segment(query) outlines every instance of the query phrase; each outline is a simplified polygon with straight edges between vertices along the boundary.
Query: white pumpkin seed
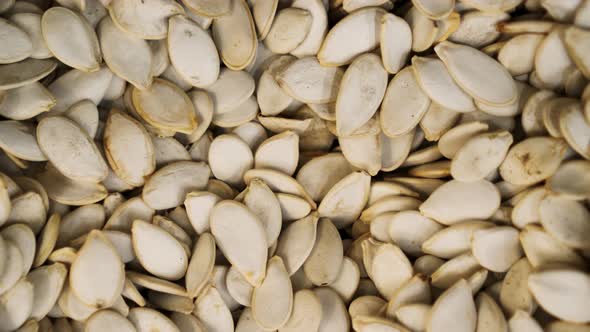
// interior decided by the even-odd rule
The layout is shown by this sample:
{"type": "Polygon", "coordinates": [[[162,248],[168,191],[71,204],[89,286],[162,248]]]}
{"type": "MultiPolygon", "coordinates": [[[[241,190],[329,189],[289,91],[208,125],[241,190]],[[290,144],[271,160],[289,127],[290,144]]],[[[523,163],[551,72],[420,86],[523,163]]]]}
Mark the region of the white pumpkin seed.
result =
{"type": "Polygon", "coordinates": [[[553,264],[569,264],[575,266],[583,266],[583,261],[579,254],[556,239],[539,226],[535,225],[527,225],[520,234],[520,241],[528,261],[536,268],[553,264]]]}
{"type": "Polygon", "coordinates": [[[293,293],[291,283],[289,277],[282,260],[278,255],[269,260],[265,278],[259,286],[254,287],[251,304],[253,317],[264,329],[271,330],[278,330],[285,324],[291,315],[293,304],[293,293]]]}
{"type": "Polygon", "coordinates": [[[75,292],[75,296],[88,305],[94,308],[105,308],[112,305],[120,294],[123,288],[124,279],[124,267],[121,259],[107,238],[99,231],[94,230],[90,232],[88,237],[85,243],[80,250],[70,269],[69,280],[71,291],[75,292]]]}
{"type": "Polygon", "coordinates": [[[506,272],[523,254],[519,241],[517,230],[511,227],[505,226],[500,227],[495,227],[477,230],[472,233],[472,251],[479,264],[491,271],[498,272],[506,272]]]}
{"type": "Polygon", "coordinates": [[[394,74],[401,70],[406,62],[412,46],[412,32],[409,25],[401,18],[390,13],[387,13],[382,16],[380,26],[381,54],[383,65],[389,73],[394,74]]]}
{"type": "Polygon", "coordinates": [[[115,311],[109,310],[102,310],[98,311],[89,317],[85,324],[85,329],[89,332],[96,332],[106,330],[121,332],[131,332],[136,330],[132,323],[123,316],[115,311]]]}
{"type": "Polygon", "coordinates": [[[476,100],[491,105],[505,105],[514,101],[517,97],[517,90],[514,82],[508,71],[500,64],[490,57],[472,47],[450,43],[451,42],[443,42],[435,47],[436,53],[445,64],[450,74],[459,86],[476,100]],[[477,72],[465,70],[472,67],[479,68],[477,72]]]}
{"type": "Polygon", "coordinates": [[[177,280],[184,276],[186,272],[188,264],[188,259],[184,250],[180,244],[176,239],[161,228],[141,220],[135,220],[132,225],[131,233],[134,251],[142,266],[152,274],[158,277],[169,280],[177,280]]]}
{"type": "Polygon", "coordinates": [[[326,194],[318,208],[318,212],[321,217],[330,218],[337,228],[343,228],[355,221],[360,215],[368,200],[370,187],[370,177],[365,172],[355,172],[348,175],[334,185],[326,194]]]}
{"type": "Polygon", "coordinates": [[[203,233],[196,242],[188,266],[185,277],[185,281],[188,295],[191,299],[197,297],[206,285],[212,274],[214,266],[216,254],[215,243],[213,236],[209,233],[203,233]]]}
{"type": "Polygon", "coordinates": [[[590,290],[590,278],[586,273],[571,269],[563,268],[536,272],[530,275],[528,281],[528,286],[538,303],[547,311],[556,317],[561,319],[579,323],[585,323],[589,321],[588,312],[584,308],[589,298],[588,293],[590,290]]]}
{"type": "Polygon", "coordinates": [[[322,46],[328,25],[328,19],[325,7],[323,5],[321,0],[294,0],[291,6],[295,8],[305,9],[312,15],[312,24],[309,33],[303,42],[291,52],[292,55],[300,57],[316,55],[322,46]]]}
{"type": "Polygon", "coordinates": [[[381,108],[380,118],[382,130],[384,134],[390,137],[394,137],[402,135],[411,131],[420,121],[428,109],[430,104],[430,99],[422,90],[417,82],[413,73],[412,67],[406,67],[396,75],[390,82],[386,91],[381,108]]]}
{"type": "Polygon", "coordinates": [[[553,138],[540,136],[528,138],[513,146],[509,151],[506,157],[499,168],[500,174],[504,180],[517,185],[530,185],[550,177],[558,168],[566,152],[567,145],[564,141],[553,138]]]}
{"type": "Polygon", "coordinates": [[[115,23],[110,17],[106,17],[100,23],[97,31],[100,42],[101,48],[105,62],[113,72],[120,77],[141,89],[147,89],[152,83],[152,68],[154,61],[152,53],[149,44],[144,40],[120,30],[115,23]],[[125,55],[120,52],[121,45],[125,45],[125,55]]]}
{"type": "Polygon", "coordinates": [[[6,332],[15,330],[25,322],[31,313],[33,306],[34,298],[33,291],[33,285],[25,278],[23,278],[11,289],[7,292],[1,295],[0,299],[3,305],[0,311],[0,331],[6,332]]]}
{"type": "Polygon", "coordinates": [[[254,22],[248,6],[245,0],[231,0],[231,9],[227,14],[216,18],[212,25],[212,36],[217,45],[223,63],[231,70],[241,70],[247,67],[255,59],[258,42],[254,22]]]}
{"type": "Polygon", "coordinates": [[[307,10],[296,8],[286,8],[279,11],[272,22],[272,25],[264,40],[266,47],[272,52],[278,54],[285,54],[291,52],[303,42],[309,33],[312,23],[313,18],[307,10]]]}
{"type": "Polygon", "coordinates": [[[264,40],[268,34],[274,21],[279,3],[279,0],[273,0],[267,1],[253,2],[252,7],[252,15],[258,32],[258,36],[260,40],[264,40]]]}
{"type": "Polygon", "coordinates": [[[64,7],[54,7],[44,12],[41,22],[42,33],[48,48],[54,56],[62,62],[74,68],[87,72],[93,72],[99,70],[102,57],[98,40],[93,28],[84,17],[73,11],[64,7]]]}
{"type": "Polygon", "coordinates": [[[583,240],[590,229],[586,223],[587,218],[590,213],[584,205],[579,202],[562,197],[553,195],[548,195],[540,202],[539,209],[540,219],[541,223],[548,233],[555,237],[556,239],[570,247],[577,248],[585,248],[589,245],[583,240]]]}
{"type": "Polygon", "coordinates": [[[208,158],[213,175],[220,180],[225,181],[231,184],[241,186],[244,175],[249,169],[253,168],[254,160],[252,152],[247,144],[235,135],[221,135],[212,141],[208,158]],[[231,162],[228,162],[227,156],[231,156],[231,162]]]}
{"type": "Polygon", "coordinates": [[[555,88],[562,87],[564,84],[566,70],[574,65],[567,52],[563,39],[563,35],[564,33],[562,28],[555,28],[544,39],[537,48],[535,58],[535,72],[539,80],[546,86],[550,88],[555,88]]]}
{"type": "Polygon", "coordinates": [[[178,327],[168,318],[161,313],[153,309],[140,307],[131,309],[127,318],[134,326],[137,332],[146,332],[150,331],[157,330],[164,332],[179,332],[178,327]]]}
{"type": "Polygon", "coordinates": [[[203,324],[207,331],[211,331],[230,332],[234,330],[234,324],[231,313],[223,301],[219,293],[215,287],[210,286],[202,292],[195,302],[195,309],[193,313],[203,324]]]}
{"type": "Polygon", "coordinates": [[[212,233],[215,237],[217,244],[228,259],[244,276],[253,286],[260,285],[265,275],[265,266],[266,262],[268,245],[266,241],[266,233],[261,223],[256,216],[252,213],[243,205],[239,203],[230,201],[222,201],[215,206],[211,212],[210,219],[211,229],[212,233]],[[237,225],[230,226],[228,222],[232,223],[236,219],[240,219],[240,227],[236,228],[237,225]],[[241,238],[240,242],[236,242],[237,238],[241,238]]]}
{"type": "Polygon", "coordinates": [[[153,39],[157,40],[166,38],[168,27],[168,18],[176,14],[180,14],[184,12],[182,6],[174,1],[168,0],[153,0],[145,3],[140,0],[134,0],[130,2],[123,0],[112,0],[108,7],[109,13],[114,22],[125,31],[142,39],[153,39]]]}
{"type": "Polygon", "coordinates": [[[476,309],[469,286],[465,280],[460,280],[452,287],[446,290],[435,302],[427,323],[427,330],[432,332],[439,331],[446,331],[450,329],[454,331],[474,331],[476,327],[477,314],[476,309]]]}
{"type": "Polygon", "coordinates": [[[28,58],[33,53],[33,44],[31,39],[28,35],[27,32],[20,28],[15,24],[5,19],[0,19],[0,30],[3,36],[2,43],[9,47],[4,47],[0,55],[0,64],[11,64],[28,58]]]}
{"type": "Polygon", "coordinates": [[[342,78],[336,102],[336,121],[338,134],[346,136],[350,135],[371,119],[377,110],[385,93],[387,82],[387,73],[384,69],[378,56],[372,54],[368,54],[357,57],[347,69],[342,78]]]}
{"type": "Polygon", "coordinates": [[[343,302],[336,292],[326,287],[322,287],[312,290],[319,299],[321,307],[321,312],[322,314],[318,331],[348,331],[350,328],[350,324],[346,308],[343,302]]]}
{"type": "Polygon", "coordinates": [[[312,103],[321,104],[335,101],[337,98],[337,94],[344,71],[342,69],[322,66],[315,57],[307,57],[295,61],[288,65],[276,78],[279,84],[289,95],[295,99],[305,103],[312,103]]]}
{"type": "Polygon", "coordinates": [[[292,223],[286,227],[279,237],[276,251],[276,255],[282,257],[289,275],[294,275],[303,265],[311,253],[316,242],[317,234],[317,226],[319,218],[318,213],[311,213],[306,217],[292,223]]]}
{"type": "Polygon", "coordinates": [[[56,100],[48,90],[41,84],[37,82],[34,82],[18,88],[7,90],[3,98],[0,97],[0,114],[3,116],[13,120],[25,120],[31,118],[48,111],[56,104],[56,100]]]}
{"type": "Polygon", "coordinates": [[[506,131],[501,131],[481,134],[470,139],[458,150],[453,158],[450,171],[453,178],[462,181],[476,181],[484,179],[485,177],[500,166],[504,159],[513,141],[512,135],[506,131]],[[487,152],[481,155],[482,150],[487,152]]]}

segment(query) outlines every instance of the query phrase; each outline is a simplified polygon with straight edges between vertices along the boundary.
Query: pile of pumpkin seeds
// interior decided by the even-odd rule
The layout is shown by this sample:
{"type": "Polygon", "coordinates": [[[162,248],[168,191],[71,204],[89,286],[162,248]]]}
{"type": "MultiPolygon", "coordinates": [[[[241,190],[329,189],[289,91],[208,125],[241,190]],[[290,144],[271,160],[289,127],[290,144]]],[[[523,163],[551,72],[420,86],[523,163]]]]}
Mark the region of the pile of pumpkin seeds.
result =
{"type": "Polygon", "coordinates": [[[590,0],[33,0],[0,0],[0,332],[104,332],[262,332],[590,332],[590,0]]]}

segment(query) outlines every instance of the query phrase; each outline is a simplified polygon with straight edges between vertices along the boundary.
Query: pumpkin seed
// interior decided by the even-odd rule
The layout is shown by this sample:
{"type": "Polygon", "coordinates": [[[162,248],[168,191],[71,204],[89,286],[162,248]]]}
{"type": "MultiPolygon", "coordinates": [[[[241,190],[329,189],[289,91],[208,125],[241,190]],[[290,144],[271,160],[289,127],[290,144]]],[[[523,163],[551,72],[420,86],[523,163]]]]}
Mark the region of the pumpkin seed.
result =
{"type": "Polygon", "coordinates": [[[0,26],[3,36],[2,40],[4,45],[7,45],[0,54],[0,64],[9,64],[18,62],[27,58],[33,53],[33,43],[27,32],[19,27],[15,24],[5,19],[0,19],[0,26]]]}
{"type": "Polygon", "coordinates": [[[559,318],[573,322],[584,323],[589,321],[588,313],[582,307],[589,298],[585,295],[588,293],[590,282],[588,275],[583,272],[571,269],[554,269],[537,272],[530,275],[528,281],[529,288],[537,301],[544,309],[559,318]],[[571,304],[576,305],[564,305],[564,300],[571,304]]]}
{"type": "Polygon", "coordinates": [[[152,330],[159,330],[163,332],[175,332],[179,331],[178,327],[168,318],[154,309],[146,308],[132,308],[129,313],[128,319],[135,327],[138,332],[146,332],[152,330]]]}
{"type": "Polygon", "coordinates": [[[154,61],[152,53],[148,43],[144,40],[120,30],[115,23],[110,17],[105,17],[100,23],[97,31],[105,63],[108,65],[110,69],[120,77],[141,89],[147,89],[152,83],[152,68],[154,61]],[[126,53],[129,56],[123,56],[119,51],[120,45],[125,45],[126,53]]]}
{"type": "Polygon", "coordinates": [[[326,11],[321,0],[313,0],[309,1],[305,0],[294,0],[291,7],[307,10],[312,15],[312,24],[309,32],[307,36],[304,40],[298,47],[291,51],[291,54],[298,57],[303,57],[312,55],[316,55],[319,51],[325,36],[328,25],[328,19],[326,11]]]}
{"type": "Polygon", "coordinates": [[[44,39],[51,53],[62,62],[74,68],[87,72],[91,72],[99,70],[102,57],[98,40],[96,34],[93,29],[85,18],[73,11],[63,7],[54,7],[44,12],[41,22],[41,27],[44,39]]]}
{"type": "Polygon", "coordinates": [[[448,289],[435,301],[429,318],[427,324],[427,330],[432,331],[445,331],[448,329],[452,329],[456,331],[468,331],[475,330],[477,317],[475,304],[472,297],[470,288],[465,280],[460,280],[452,287],[448,289]],[[451,317],[458,317],[454,315],[459,313],[463,319],[451,319],[451,317]]]}
{"type": "Polygon", "coordinates": [[[231,70],[241,70],[245,68],[254,60],[256,53],[256,47],[258,43],[254,22],[250,11],[245,0],[231,0],[231,9],[227,14],[216,18],[212,25],[212,36],[217,45],[223,63],[231,70]]]}
{"type": "Polygon", "coordinates": [[[471,47],[455,44],[448,42],[443,42],[435,47],[436,53],[445,64],[450,74],[458,85],[467,93],[477,101],[492,105],[505,105],[511,103],[517,98],[516,87],[514,82],[507,70],[500,64],[490,57],[482,53],[471,47]],[[481,77],[474,72],[465,71],[464,69],[471,66],[480,68],[479,74],[486,73],[486,78],[481,77]],[[488,86],[491,77],[493,77],[493,84],[488,86]]]}
{"type": "Polygon", "coordinates": [[[295,61],[288,65],[276,78],[280,86],[293,98],[305,103],[313,103],[320,104],[335,101],[337,97],[337,91],[343,75],[343,69],[322,66],[315,57],[307,57],[295,61]]]}
{"type": "Polygon", "coordinates": [[[193,313],[203,324],[207,331],[233,331],[234,325],[231,314],[215,287],[210,286],[202,292],[195,302],[195,309],[193,313]]]}
{"type": "Polygon", "coordinates": [[[89,332],[107,330],[122,332],[130,332],[136,330],[132,323],[123,316],[122,315],[111,310],[101,310],[91,315],[87,320],[85,329],[89,331],[89,332]]]}
{"type": "Polygon", "coordinates": [[[252,15],[258,32],[258,36],[260,40],[264,40],[268,34],[274,21],[279,3],[279,0],[274,0],[270,1],[253,2],[252,7],[252,15]]]}
{"type": "Polygon", "coordinates": [[[25,278],[19,281],[16,285],[7,292],[1,295],[0,298],[3,304],[0,314],[1,331],[10,331],[15,330],[24,323],[31,313],[33,306],[33,291],[33,285],[25,278]]]}
{"type": "Polygon", "coordinates": [[[402,135],[411,131],[420,121],[428,109],[431,102],[429,98],[423,91],[416,80],[411,67],[407,67],[395,75],[388,85],[382,105],[380,116],[381,126],[384,134],[390,137],[394,137],[402,135]]]}
{"type": "Polygon", "coordinates": [[[405,64],[412,46],[412,31],[409,25],[401,18],[390,13],[386,13],[381,17],[380,34],[381,45],[380,43],[382,61],[385,68],[389,73],[394,74],[401,70],[405,64]]]}
{"type": "Polygon", "coordinates": [[[281,259],[278,255],[269,260],[265,279],[259,286],[255,286],[252,295],[252,300],[251,305],[253,318],[264,328],[268,330],[276,330],[281,328],[287,321],[291,315],[293,304],[293,293],[289,276],[281,259]]]}

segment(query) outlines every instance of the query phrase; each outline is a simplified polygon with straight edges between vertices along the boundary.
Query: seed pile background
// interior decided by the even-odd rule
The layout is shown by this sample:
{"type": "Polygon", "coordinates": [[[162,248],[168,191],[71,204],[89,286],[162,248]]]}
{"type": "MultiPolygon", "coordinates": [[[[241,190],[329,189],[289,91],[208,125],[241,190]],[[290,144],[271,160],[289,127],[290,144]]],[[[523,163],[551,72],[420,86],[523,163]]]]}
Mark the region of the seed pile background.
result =
{"type": "Polygon", "coordinates": [[[136,332],[543,332],[590,332],[590,0],[20,0],[0,0],[0,332],[136,332]]]}

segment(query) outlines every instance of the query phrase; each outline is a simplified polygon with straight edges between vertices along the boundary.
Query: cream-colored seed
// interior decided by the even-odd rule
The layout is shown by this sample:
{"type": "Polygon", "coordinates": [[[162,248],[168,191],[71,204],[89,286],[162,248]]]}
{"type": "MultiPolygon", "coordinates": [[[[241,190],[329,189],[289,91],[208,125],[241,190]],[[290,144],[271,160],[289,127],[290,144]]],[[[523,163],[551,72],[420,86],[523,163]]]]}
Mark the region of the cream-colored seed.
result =
{"type": "Polygon", "coordinates": [[[0,332],[26,331],[299,332],[538,332],[588,332],[589,317],[590,155],[590,0],[291,0],[0,0],[0,195],[0,332]]]}

